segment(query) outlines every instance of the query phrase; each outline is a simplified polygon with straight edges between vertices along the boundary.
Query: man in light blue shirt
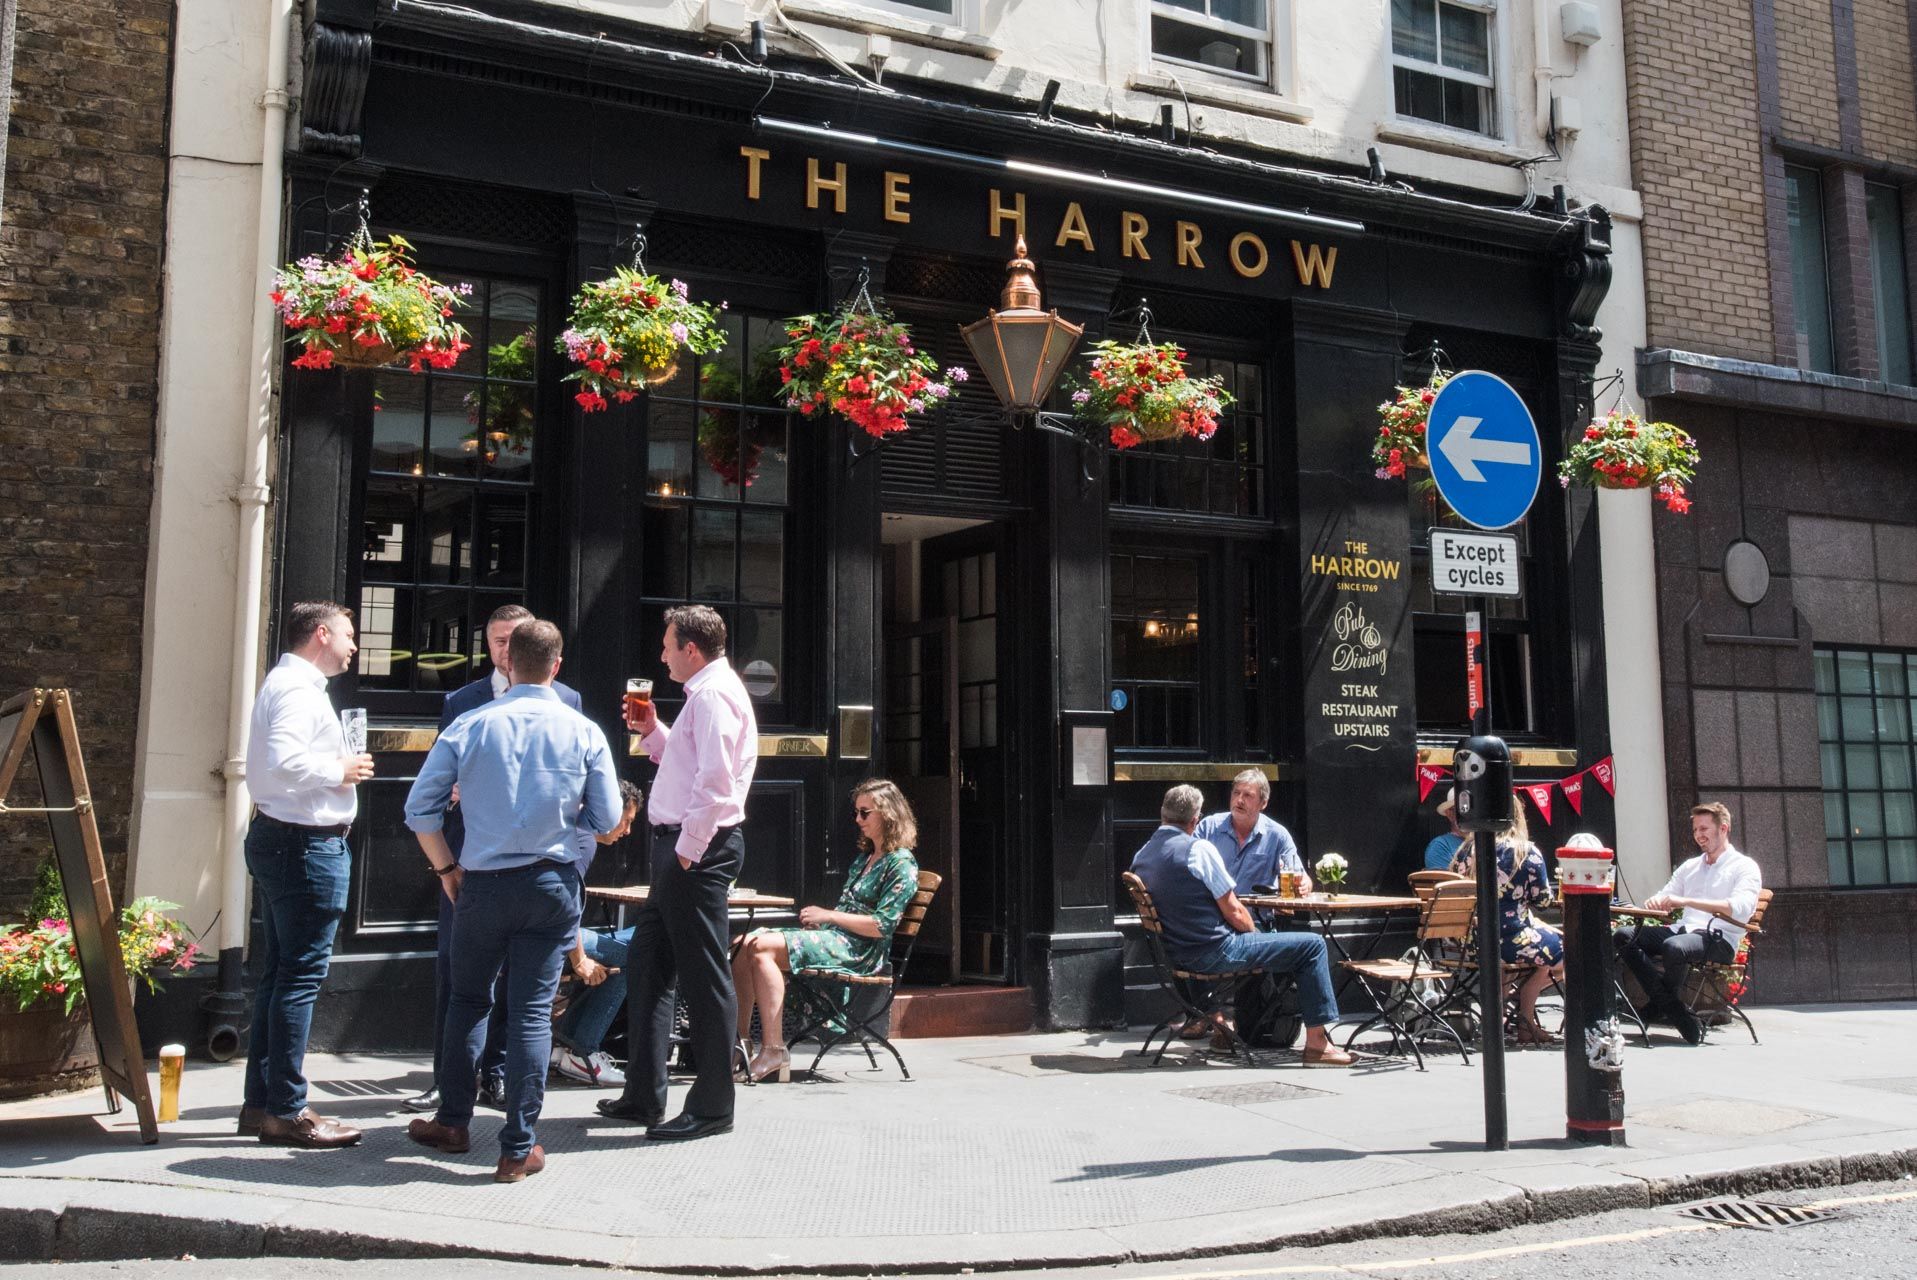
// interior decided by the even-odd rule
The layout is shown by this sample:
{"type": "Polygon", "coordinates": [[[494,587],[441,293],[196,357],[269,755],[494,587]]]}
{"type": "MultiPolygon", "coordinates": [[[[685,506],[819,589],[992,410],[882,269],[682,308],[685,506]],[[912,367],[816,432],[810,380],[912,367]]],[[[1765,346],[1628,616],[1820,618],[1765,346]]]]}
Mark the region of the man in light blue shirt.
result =
{"type": "Polygon", "coordinates": [[[1260,769],[1247,769],[1234,777],[1228,811],[1208,815],[1200,821],[1195,835],[1218,849],[1232,877],[1235,891],[1241,895],[1276,888],[1280,871],[1292,871],[1302,877],[1300,893],[1309,893],[1312,885],[1292,837],[1285,827],[1264,814],[1270,798],[1270,782],[1260,769]]]}
{"type": "Polygon", "coordinates": [[[551,1009],[565,954],[576,942],[582,910],[584,850],[591,847],[581,833],[610,833],[620,821],[622,806],[610,746],[599,727],[561,702],[551,685],[561,661],[561,635],[551,623],[529,619],[513,630],[509,651],[514,686],[502,697],[461,717],[441,734],[417,777],[405,806],[406,818],[455,907],[451,995],[443,1031],[445,1050],[437,1083],[442,1101],[434,1119],[413,1119],[407,1132],[415,1141],[453,1154],[468,1150],[479,1060],[496,977],[507,968],[507,1104],[495,1181],[516,1182],[545,1168],[545,1152],[534,1141],[551,1051],[551,1009]],[[454,783],[459,786],[466,836],[456,863],[441,828],[454,783]]]}

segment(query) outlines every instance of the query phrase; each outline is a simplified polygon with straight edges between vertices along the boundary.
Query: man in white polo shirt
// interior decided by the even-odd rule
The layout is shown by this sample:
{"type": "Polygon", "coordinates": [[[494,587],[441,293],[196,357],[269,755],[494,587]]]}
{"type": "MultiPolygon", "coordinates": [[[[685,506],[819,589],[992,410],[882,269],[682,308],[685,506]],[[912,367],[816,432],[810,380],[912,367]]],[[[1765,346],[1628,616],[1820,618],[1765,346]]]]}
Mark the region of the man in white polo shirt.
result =
{"type": "Polygon", "coordinates": [[[1691,812],[1692,833],[1701,853],[1679,865],[1663,888],[1643,903],[1652,910],[1681,912],[1671,926],[1638,925],[1619,928],[1613,936],[1620,955],[1649,998],[1648,1014],[1669,1019],[1691,1045],[1702,1042],[1702,1027],[1697,1017],[1682,1005],[1681,996],[1690,966],[1700,963],[1730,963],[1746,931],[1722,917],[1747,922],[1756,908],[1762,885],[1758,864],[1730,844],[1731,814],[1722,803],[1697,804],[1691,812]]]}

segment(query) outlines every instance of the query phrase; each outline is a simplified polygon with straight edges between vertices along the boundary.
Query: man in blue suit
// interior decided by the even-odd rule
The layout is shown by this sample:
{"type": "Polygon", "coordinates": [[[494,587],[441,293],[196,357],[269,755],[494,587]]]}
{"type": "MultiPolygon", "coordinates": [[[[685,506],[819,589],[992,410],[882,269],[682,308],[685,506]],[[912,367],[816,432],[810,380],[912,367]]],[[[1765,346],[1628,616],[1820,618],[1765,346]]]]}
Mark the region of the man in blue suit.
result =
{"type": "MultiPolygon", "coordinates": [[[[441,734],[463,715],[504,695],[510,684],[509,645],[514,628],[535,616],[527,607],[509,603],[493,611],[484,631],[492,669],[445,696],[439,726],[441,734]]],[[[441,1103],[437,1081],[444,1057],[443,1026],[451,991],[454,914],[452,901],[441,892],[438,897],[439,922],[435,971],[434,1048],[434,1083],[424,1092],[401,1103],[402,1111],[436,1113],[441,1103]]],[[[508,975],[502,970],[496,989],[484,1049],[480,1060],[479,1103],[496,1110],[505,1110],[505,994],[508,975]]],[[[447,812],[444,833],[456,858],[463,844],[463,824],[458,811],[458,793],[455,787],[452,806],[447,812]]],[[[551,689],[567,707],[581,711],[581,697],[570,687],[554,679],[551,689]]]]}

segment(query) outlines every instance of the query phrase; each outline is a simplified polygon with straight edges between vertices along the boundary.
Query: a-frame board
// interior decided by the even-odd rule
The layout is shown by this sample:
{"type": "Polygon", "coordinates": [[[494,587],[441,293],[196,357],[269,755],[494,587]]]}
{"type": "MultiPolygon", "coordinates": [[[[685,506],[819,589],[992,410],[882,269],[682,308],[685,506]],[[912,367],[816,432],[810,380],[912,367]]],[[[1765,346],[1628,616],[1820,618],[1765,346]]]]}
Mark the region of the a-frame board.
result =
{"type": "Polygon", "coordinates": [[[42,813],[46,816],[68,907],[70,923],[110,1106],[117,1110],[116,1092],[133,1101],[144,1143],[157,1143],[159,1135],[140,1048],[119,939],[118,914],[112,899],[69,690],[35,688],[0,703],[0,815],[42,813]],[[32,808],[10,808],[5,801],[31,746],[39,777],[43,804],[32,808]]]}

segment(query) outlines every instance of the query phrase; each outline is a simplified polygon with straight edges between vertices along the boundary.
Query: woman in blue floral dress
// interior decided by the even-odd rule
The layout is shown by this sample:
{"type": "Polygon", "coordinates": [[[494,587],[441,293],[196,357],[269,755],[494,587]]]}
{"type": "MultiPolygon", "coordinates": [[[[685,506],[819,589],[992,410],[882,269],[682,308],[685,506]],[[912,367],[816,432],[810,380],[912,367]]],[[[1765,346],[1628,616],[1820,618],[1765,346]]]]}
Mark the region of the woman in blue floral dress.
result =
{"type": "MultiPolygon", "coordinates": [[[[1531,968],[1517,990],[1517,1040],[1526,1044],[1556,1044],[1558,1039],[1538,1024],[1535,1008],[1537,996],[1563,973],[1563,942],[1559,930],[1533,916],[1531,907],[1551,904],[1555,897],[1542,855],[1529,838],[1522,802],[1514,797],[1513,826],[1497,840],[1497,865],[1499,884],[1499,931],[1503,964],[1531,968]]],[[[1474,875],[1473,841],[1466,839],[1450,869],[1468,877],[1474,875]]]]}
{"type": "Polygon", "coordinates": [[[863,860],[851,868],[836,909],[807,906],[799,912],[799,928],[754,930],[741,941],[732,966],[738,1001],[738,1037],[746,1042],[755,1006],[765,1041],[746,1066],[752,1080],[789,1080],[790,1053],[784,1042],[783,1015],[787,973],[814,968],[856,976],[876,973],[887,959],[893,934],[907,905],[918,890],[918,868],[912,852],[918,835],[910,804],[892,781],[870,778],[853,790],[853,804],[863,860]]]}

